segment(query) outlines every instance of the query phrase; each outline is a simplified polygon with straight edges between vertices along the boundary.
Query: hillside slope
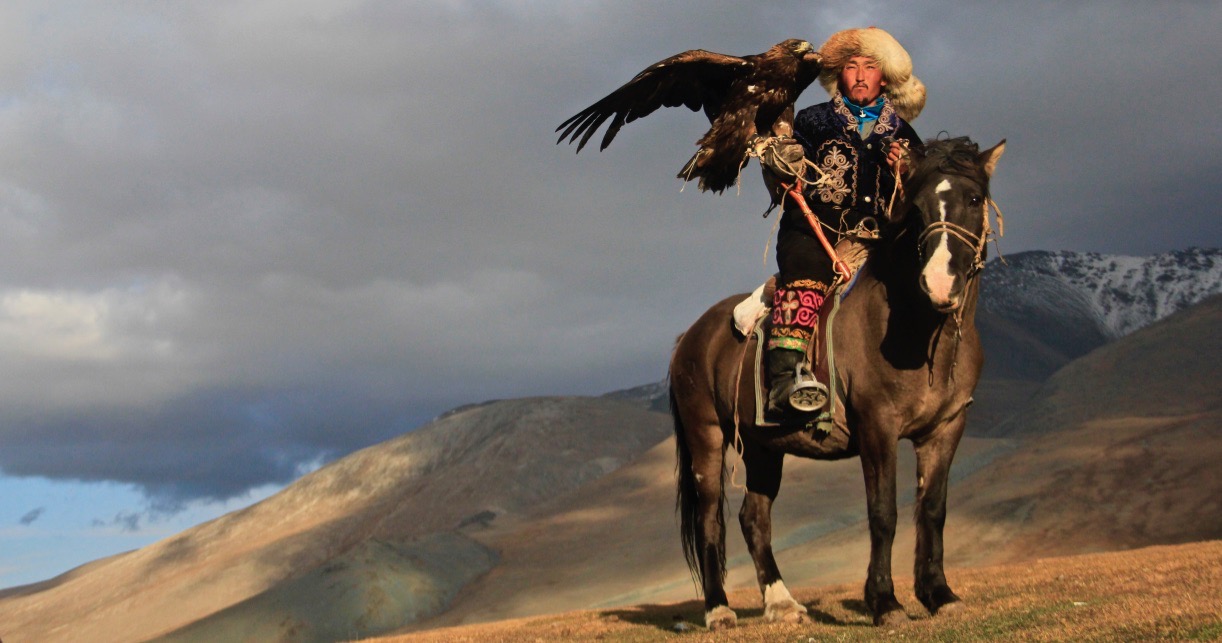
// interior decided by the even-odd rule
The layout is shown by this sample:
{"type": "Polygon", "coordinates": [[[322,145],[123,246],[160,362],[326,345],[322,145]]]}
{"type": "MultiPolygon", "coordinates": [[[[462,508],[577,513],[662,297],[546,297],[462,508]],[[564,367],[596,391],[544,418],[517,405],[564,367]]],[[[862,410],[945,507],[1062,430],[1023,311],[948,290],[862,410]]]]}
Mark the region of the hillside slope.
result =
{"type": "Polygon", "coordinates": [[[1035,251],[1019,253],[991,262],[982,274],[982,292],[977,322],[986,357],[969,434],[984,437],[999,436],[1000,424],[1013,417],[1025,417],[1031,398],[1046,379],[1068,363],[1108,343],[1222,292],[1222,249],[1191,248],[1147,257],[1133,257],[1092,253],[1035,251]]]}
{"type": "Polygon", "coordinates": [[[1046,558],[1018,564],[953,570],[947,576],[965,602],[966,610],[949,616],[929,617],[908,590],[910,578],[897,583],[897,594],[914,620],[906,625],[883,630],[873,627],[860,596],[860,584],[793,588],[794,597],[808,607],[813,622],[802,624],[764,624],[757,592],[743,591],[730,594],[731,604],[739,608],[739,628],[710,634],[702,630],[702,605],[696,601],[575,612],[378,638],[365,643],[459,643],[599,640],[642,642],[672,639],[682,630],[682,640],[727,642],[752,641],[876,641],[881,638],[922,641],[1063,641],[1102,640],[1113,641],[1222,640],[1222,542],[1216,541],[1069,557],[1046,558]]]}
{"type": "MultiPolygon", "coordinates": [[[[1039,431],[1003,439],[965,438],[956,459],[950,493],[946,557],[949,566],[963,567],[1029,560],[1040,557],[1222,538],[1222,522],[1204,518],[1218,515],[1222,479],[1213,474],[1222,446],[1222,409],[1217,397],[1222,355],[1216,342],[1222,298],[1215,298],[1120,340],[1074,363],[1067,378],[1092,394],[1063,393],[1055,386],[1033,402],[1049,423],[1039,431]],[[1167,370],[1159,406],[1133,403],[1130,389],[1110,381],[1155,364],[1150,352],[1161,355],[1171,364],[1191,353],[1195,370],[1167,370]]],[[[564,610],[679,601],[696,595],[681,555],[673,513],[673,441],[667,441],[630,466],[586,487],[564,501],[539,507],[530,520],[473,535],[503,555],[497,570],[466,587],[448,611],[411,627],[417,629],[504,619],[564,610]]],[[[859,462],[822,463],[788,458],[781,492],[774,508],[774,547],[787,584],[860,583],[870,551],[859,462]]],[[[756,578],[734,518],[742,494],[731,487],[727,517],[728,587],[753,589],[756,578]]],[[[904,448],[898,475],[902,515],[909,514],[915,476],[910,450],[904,448]]],[[[894,568],[899,574],[912,567],[913,533],[905,520],[896,536],[894,568]]]]}
{"type": "MultiPolygon", "coordinates": [[[[673,448],[669,417],[645,409],[658,400],[656,385],[616,398],[543,398],[494,402],[461,408],[416,431],[333,462],[265,501],[135,552],[97,561],[53,580],[0,594],[0,636],[10,641],[134,641],[160,635],[175,640],[324,640],[375,634],[416,619],[419,628],[590,607],[684,600],[695,595],[679,547],[673,516],[673,448]]],[[[954,466],[947,531],[947,563],[960,568],[1075,553],[1222,538],[1218,513],[1222,484],[1212,470],[1222,449],[1222,406],[1219,399],[1221,298],[1217,297],[1092,351],[1067,366],[1023,406],[1024,412],[991,437],[965,438],[954,466]]],[[[819,463],[789,459],[775,514],[774,538],[782,571],[791,584],[859,583],[869,551],[859,462],[819,463]]],[[[741,493],[730,486],[729,587],[753,591],[755,580],[733,517],[741,493]]],[[[911,569],[912,530],[899,530],[894,569],[911,569]]],[[[911,454],[902,448],[900,499],[909,503],[914,475],[911,454]]]]}
{"type": "MultiPolygon", "coordinates": [[[[306,476],[269,499],[137,551],[97,562],[32,588],[18,588],[0,600],[0,636],[12,641],[138,641],[211,617],[232,625],[233,611],[282,617],[272,622],[283,632],[306,631],[319,615],[338,620],[345,634],[373,633],[414,614],[421,616],[444,607],[435,597],[452,595],[464,582],[490,568],[497,556],[461,533],[448,534],[470,519],[482,523],[506,519],[538,503],[567,493],[633,459],[670,432],[668,418],[613,400],[578,398],[536,398],[489,403],[449,414],[425,428],[351,455],[306,476]],[[318,613],[277,612],[278,606],[301,599],[298,609],[315,599],[321,605],[360,595],[367,590],[387,593],[381,606],[347,599],[352,609],[318,613]],[[389,569],[381,587],[363,587],[362,569],[389,569]],[[445,568],[426,563],[440,555],[465,562],[445,568]]],[[[199,624],[188,632],[206,640],[222,640],[199,624]]]]}

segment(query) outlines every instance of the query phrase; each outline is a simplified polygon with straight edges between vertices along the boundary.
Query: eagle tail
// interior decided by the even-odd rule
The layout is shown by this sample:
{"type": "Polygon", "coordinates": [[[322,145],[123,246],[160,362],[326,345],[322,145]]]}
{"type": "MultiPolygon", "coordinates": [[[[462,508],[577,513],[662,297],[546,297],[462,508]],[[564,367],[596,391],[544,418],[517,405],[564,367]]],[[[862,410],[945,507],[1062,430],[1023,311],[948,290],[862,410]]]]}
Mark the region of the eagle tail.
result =
{"type": "Polygon", "coordinates": [[[712,167],[708,166],[709,157],[713,154],[713,150],[702,146],[686,163],[676,177],[687,182],[698,178],[698,186],[701,191],[711,191],[715,193],[720,193],[732,186],[737,184],[743,167],[749,159],[745,154],[740,163],[729,167],[712,167]]]}

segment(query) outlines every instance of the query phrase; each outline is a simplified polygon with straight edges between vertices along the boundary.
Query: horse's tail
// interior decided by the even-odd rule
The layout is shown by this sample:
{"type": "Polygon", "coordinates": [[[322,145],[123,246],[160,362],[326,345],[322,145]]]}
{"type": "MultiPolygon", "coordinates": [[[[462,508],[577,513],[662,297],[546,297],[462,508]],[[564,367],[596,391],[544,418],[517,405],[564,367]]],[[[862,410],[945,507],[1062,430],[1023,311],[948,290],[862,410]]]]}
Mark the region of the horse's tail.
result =
{"type": "Polygon", "coordinates": [[[669,402],[676,442],[676,475],[677,483],[676,512],[679,518],[682,547],[686,561],[698,587],[702,586],[702,574],[698,559],[697,528],[698,509],[696,484],[692,467],[692,456],[686,441],[683,423],[678,410],[673,384],[669,384],[669,402]]]}
{"type": "MultiPolygon", "coordinates": [[[[676,512],[679,518],[682,546],[684,555],[698,590],[704,586],[703,570],[700,561],[700,551],[698,533],[700,527],[698,493],[693,465],[692,455],[685,436],[685,429],[678,407],[672,382],[668,385],[669,395],[669,402],[676,442],[676,471],[677,485],[676,512]]],[[[725,495],[723,474],[721,489],[717,512],[719,523],[723,520],[722,511],[725,495]]],[[[724,546],[722,552],[721,568],[724,569],[724,546]]]]}

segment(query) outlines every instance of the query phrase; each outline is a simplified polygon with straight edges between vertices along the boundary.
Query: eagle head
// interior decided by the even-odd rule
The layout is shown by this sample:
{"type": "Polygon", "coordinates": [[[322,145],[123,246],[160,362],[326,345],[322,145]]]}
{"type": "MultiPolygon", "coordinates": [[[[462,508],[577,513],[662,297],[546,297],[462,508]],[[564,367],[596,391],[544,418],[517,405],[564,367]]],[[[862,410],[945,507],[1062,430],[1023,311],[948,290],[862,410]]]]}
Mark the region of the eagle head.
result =
{"type": "Polygon", "coordinates": [[[779,44],[788,53],[795,57],[800,59],[803,55],[814,51],[813,45],[808,41],[800,39],[788,39],[779,44]]]}

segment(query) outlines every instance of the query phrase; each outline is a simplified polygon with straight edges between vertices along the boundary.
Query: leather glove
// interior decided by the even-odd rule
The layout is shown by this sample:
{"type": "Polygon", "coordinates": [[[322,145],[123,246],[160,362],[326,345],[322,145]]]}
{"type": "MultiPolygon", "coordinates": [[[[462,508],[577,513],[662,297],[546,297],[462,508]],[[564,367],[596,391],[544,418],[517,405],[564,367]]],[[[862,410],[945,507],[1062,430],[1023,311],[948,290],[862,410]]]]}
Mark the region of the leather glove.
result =
{"type": "Polygon", "coordinates": [[[788,184],[792,184],[800,177],[805,177],[805,161],[804,148],[793,138],[772,137],[761,141],[758,145],[760,163],[763,168],[777,179],[788,184]]]}

